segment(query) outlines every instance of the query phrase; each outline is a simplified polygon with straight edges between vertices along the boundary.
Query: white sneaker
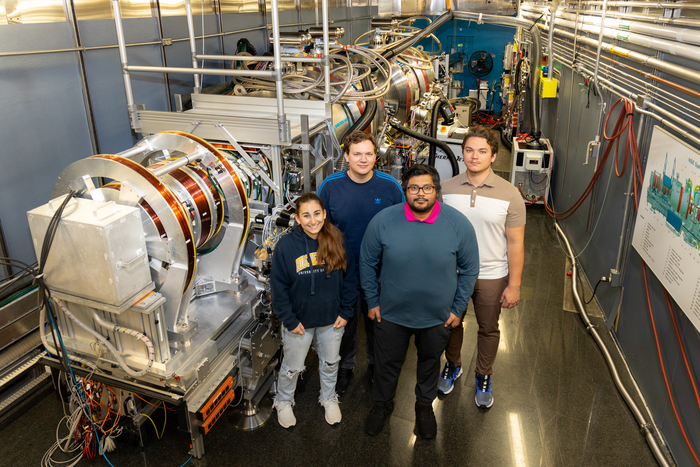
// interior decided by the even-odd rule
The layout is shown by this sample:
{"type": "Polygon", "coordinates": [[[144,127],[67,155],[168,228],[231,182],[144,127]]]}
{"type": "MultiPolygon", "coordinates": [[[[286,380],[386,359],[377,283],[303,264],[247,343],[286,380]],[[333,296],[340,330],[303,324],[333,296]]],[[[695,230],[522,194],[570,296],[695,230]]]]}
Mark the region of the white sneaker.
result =
{"type": "Polygon", "coordinates": [[[292,407],[292,403],[287,401],[281,402],[275,402],[275,407],[277,411],[279,424],[284,428],[288,428],[293,427],[296,423],[296,419],[292,407]]]}
{"type": "Polygon", "coordinates": [[[329,399],[322,402],[321,403],[325,410],[325,418],[328,424],[333,425],[340,423],[342,416],[339,407],[338,397],[333,398],[329,399]]]}

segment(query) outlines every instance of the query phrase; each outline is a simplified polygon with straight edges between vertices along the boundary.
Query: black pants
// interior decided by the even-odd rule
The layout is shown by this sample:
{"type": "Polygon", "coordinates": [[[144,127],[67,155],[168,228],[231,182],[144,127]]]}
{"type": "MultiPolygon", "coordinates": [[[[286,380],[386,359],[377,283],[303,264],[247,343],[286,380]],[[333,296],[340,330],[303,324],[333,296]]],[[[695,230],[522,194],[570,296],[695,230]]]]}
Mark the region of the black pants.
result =
{"type": "Polygon", "coordinates": [[[441,324],[430,328],[416,329],[398,325],[383,319],[380,323],[375,322],[375,364],[373,390],[373,398],[376,403],[387,403],[394,399],[400,373],[405,360],[411,336],[415,335],[415,342],[418,358],[416,373],[417,384],[415,388],[416,400],[419,405],[430,405],[437,396],[437,384],[440,373],[440,357],[446,346],[452,329],[441,324]]]}
{"type": "Polygon", "coordinates": [[[358,281],[357,292],[357,298],[353,318],[349,320],[345,327],[345,332],[341,343],[340,354],[341,359],[340,368],[347,369],[353,369],[356,363],[356,356],[358,341],[358,333],[360,316],[363,316],[366,335],[366,344],[368,364],[374,364],[374,330],[373,326],[374,322],[368,318],[368,306],[364,296],[364,292],[358,281]]]}

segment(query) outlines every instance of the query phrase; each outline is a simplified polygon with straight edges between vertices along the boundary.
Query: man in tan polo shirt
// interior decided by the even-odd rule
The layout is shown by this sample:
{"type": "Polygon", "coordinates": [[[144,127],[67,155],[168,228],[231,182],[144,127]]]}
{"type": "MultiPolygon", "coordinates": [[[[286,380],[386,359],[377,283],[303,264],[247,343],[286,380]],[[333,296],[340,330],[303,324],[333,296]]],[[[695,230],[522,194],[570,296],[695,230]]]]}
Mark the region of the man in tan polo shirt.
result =
{"type": "MultiPolygon", "coordinates": [[[[463,156],[467,171],[444,182],[442,195],[444,203],[457,209],[469,219],[475,229],[479,245],[480,269],[472,297],[479,329],[477,342],[478,352],[476,368],[476,389],[475,400],[478,407],[489,408],[494,404],[491,389],[492,366],[495,360],[499,344],[500,332],[498,324],[501,308],[512,308],[519,303],[521,280],[524,262],[524,237],[526,217],[526,206],[517,188],[494,173],[490,165],[497,159],[498,141],[486,127],[473,127],[465,136],[462,146],[463,156]]],[[[438,390],[445,395],[454,389],[454,382],[462,373],[461,351],[464,329],[461,321],[454,327],[445,353],[447,361],[438,384],[438,390]]]]}

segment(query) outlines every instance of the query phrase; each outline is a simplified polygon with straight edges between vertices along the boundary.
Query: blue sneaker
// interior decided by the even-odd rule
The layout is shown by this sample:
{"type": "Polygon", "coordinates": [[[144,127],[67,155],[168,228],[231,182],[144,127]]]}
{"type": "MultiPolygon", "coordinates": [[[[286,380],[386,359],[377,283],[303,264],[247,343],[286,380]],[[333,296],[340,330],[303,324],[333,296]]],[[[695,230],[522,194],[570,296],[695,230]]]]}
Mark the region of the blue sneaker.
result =
{"type": "Polygon", "coordinates": [[[493,404],[493,397],[491,391],[491,375],[482,375],[476,372],[476,388],[475,401],[477,406],[481,408],[490,408],[493,404]]]}
{"type": "Polygon", "coordinates": [[[454,388],[454,383],[457,378],[462,375],[463,372],[461,366],[457,366],[453,363],[448,361],[445,365],[437,386],[438,391],[443,394],[449,394],[454,388]]]}

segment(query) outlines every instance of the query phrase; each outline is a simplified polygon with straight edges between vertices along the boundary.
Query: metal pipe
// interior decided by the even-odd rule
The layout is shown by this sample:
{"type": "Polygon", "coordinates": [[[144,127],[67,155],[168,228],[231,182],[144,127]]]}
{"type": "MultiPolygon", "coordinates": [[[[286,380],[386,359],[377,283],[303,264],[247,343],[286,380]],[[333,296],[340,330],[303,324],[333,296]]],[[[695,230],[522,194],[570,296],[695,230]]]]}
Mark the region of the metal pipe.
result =
{"type": "Polygon", "coordinates": [[[328,0],[322,0],[322,15],[323,37],[323,48],[324,70],[324,77],[325,81],[324,92],[324,101],[327,105],[330,100],[330,75],[329,52],[329,36],[328,17],[329,13],[328,8],[328,0]]]}
{"type": "MultiPolygon", "coordinates": [[[[282,163],[281,148],[277,145],[273,145],[271,148],[272,153],[270,156],[272,163],[273,179],[278,181],[282,181],[282,163]]],[[[274,192],[275,200],[276,205],[284,205],[284,199],[282,191],[282,183],[276,183],[272,188],[274,192]]]]}
{"type": "MultiPolygon", "coordinates": [[[[158,37],[160,40],[160,44],[161,66],[168,67],[167,58],[167,54],[165,48],[162,17],[161,12],[160,0],[153,0],[156,8],[153,8],[153,15],[157,25],[158,37]]],[[[164,85],[165,89],[167,106],[167,111],[172,111],[172,102],[170,82],[168,74],[163,74],[164,85]]]]}
{"type": "Polygon", "coordinates": [[[309,137],[309,122],[308,115],[300,115],[301,137],[303,149],[302,150],[302,166],[303,188],[303,192],[307,193],[312,191],[311,184],[310,162],[309,137]]]}
{"type": "MultiPolygon", "coordinates": [[[[635,14],[617,11],[612,12],[608,11],[609,16],[617,18],[624,18],[647,22],[651,22],[664,25],[672,25],[693,27],[697,27],[697,19],[670,18],[661,16],[655,16],[639,14],[635,14]]],[[[600,10],[582,10],[570,8],[565,8],[566,11],[574,13],[585,13],[593,15],[600,15],[600,10]]]]}
{"type": "Polygon", "coordinates": [[[116,156],[126,158],[130,158],[136,155],[143,154],[154,149],[148,144],[147,140],[143,140],[141,143],[131,148],[121,152],[114,155],[116,156]]]}
{"type": "MultiPolygon", "coordinates": [[[[635,178],[631,172],[629,175],[629,179],[625,196],[626,197],[622,216],[622,223],[615,265],[615,271],[619,273],[622,265],[621,262],[625,240],[628,220],[630,215],[629,210],[631,203],[631,199],[633,195],[633,187],[632,185],[635,178]]],[[[641,113],[639,121],[639,128],[641,131],[646,116],[641,113]]],[[[641,138],[638,142],[638,152],[641,145],[641,138]]]]}
{"type": "MultiPolygon", "coordinates": [[[[634,44],[674,55],[696,61],[700,53],[700,47],[680,42],[654,38],[645,35],[628,32],[623,32],[610,28],[605,28],[602,22],[603,36],[609,38],[634,44]]],[[[579,20],[581,30],[600,36],[600,32],[594,25],[586,24],[579,20]]],[[[561,18],[556,18],[555,22],[559,27],[574,28],[574,22],[561,18]]],[[[527,13],[526,11],[523,15],[529,17],[539,17],[534,13],[527,13]]]]}
{"type": "Polygon", "coordinates": [[[173,67],[138,66],[128,66],[125,68],[129,71],[138,72],[146,72],[169,73],[214,75],[225,76],[265,77],[274,77],[276,72],[272,71],[264,70],[259,71],[253,70],[214,69],[189,68],[173,67]]]}
{"type": "MultiPolygon", "coordinates": [[[[595,14],[602,14],[604,18],[587,15],[590,12],[585,10],[581,11],[577,10],[575,15],[571,13],[558,12],[558,17],[577,22],[578,21],[594,25],[603,24],[605,27],[634,32],[651,36],[655,38],[660,38],[685,43],[700,45],[700,31],[684,28],[671,27],[667,25],[661,26],[617,19],[608,17],[612,12],[605,10],[595,10],[595,14]],[[579,12],[584,14],[578,19],[579,12]]],[[[533,7],[528,5],[523,8],[529,11],[542,12],[541,8],[533,7]]]]}
{"type": "MultiPolygon", "coordinates": [[[[206,60],[233,60],[257,62],[270,61],[274,61],[276,58],[269,56],[257,56],[235,55],[215,55],[197,54],[195,58],[206,60]]],[[[324,59],[316,57],[281,57],[282,62],[305,62],[322,63],[324,59]]]]}
{"type": "Polygon", "coordinates": [[[127,52],[126,54],[125,40],[119,0],[113,0],[113,6],[118,44],[124,84],[128,111],[132,129],[136,129],[139,127],[136,114],[137,108],[134,102],[133,92],[128,67],[127,52]]]}
{"type": "MultiPolygon", "coordinates": [[[[191,57],[193,68],[198,69],[198,64],[196,56],[196,45],[194,33],[193,19],[191,5],[191,0],[185,0],[185,5],[190,46],[191,57]]],[[[202,86],[200,82],[200,77],[198,74],[194,74],[194,93],[200,93],[202,86]]]]}
{"type": "MultiPolygon", "coordinates": [[[[613,44],[603,43],[603,49],[607,52],[664,72],[674,76],[696,84],[700,84],[700,72],[692,69],[663,61],[656,58],[627,49],[613,44]]],[[[555,34],[564,37],[571,39],[575,39],[579,42],[594,47],[599,43],[597,41],[581,35],[575,34],[559,29],[555,29],[555,34]]],[[[544,28],[540,24],[539,27],[544,28]]]]}
{"type": "Polygon", "coordinates": [[[603,5],[603,14],[600,29],[599,35],[598,46],[596,56],[596,61],[594,75],[593,79],[597,89],[599,91],[597,84],[597,80],[599,68],[601,52],[602,48],[604,33],[605,25],[604,27],[605,20],[605,16],[607,9],[607,0],[604,0],[603,5]]]}
{"type": "Polygon", "coordinates": [[[160,177],[169,173],[190,163],[200,159],[206,154],[202,153],[198,150],[192,154],[187,155],[180,157],[174,161],[170,161],[164,165],[153,168],[147,167],[150,172],[157,177],[160,177]]]}
{"type": "MultiPolygon", "coordinates": [[[[309,137],[312,137],[319,133],[324,129],[326,128],[326,124],[325,121],[320,123],[319,123],[313,127],[308,131],[309,137]]],[[[294,144],[299,143],[302,139],[301,133],[292,138],[292,143],[294,144]]]]}
{"type": "Polygon", "coordinates": [[[280,142],[286,143],[289,139],[288,136],[286,116],[284,110],[282,72],[280,37],[280,29],[278,5],[278,0],[271,0],[271,10],[273,33],[273,53],[275,65],[274,75],[276,91],[279,138],[280,142]]]}
{"type": "MultiPolygon", "coordinates": [[[[688,131],[681,128],[674,123],[652,112],[643,109],[635,104],[635,109],[638,113],[646,115],[680,134],[683,137],[700,146],[700,137],[695,136],[688,131]]],[[[608,83],[609,88],[607,88],[612,94],[636,101],[637,95],[626,90],[605,79],[599,78],[602,84],[608,83]]],[[[573,68],[573,64],[561,58],[560,63],[570,68],[573,68]]],[[[676,122],[683,124],[683,121],[670,114],[668,115],[676,122]]],[[[586,72],[590,74],[590,70],[585,70],[586,72]]]]}
{"type": "Polygon", "coordinates": [[[572,291],[579,314],[587,330],[591,335],[603,355],[616,387],[635,417],[658,463],[664,467],[671,467],[663,454],[653,434],[652,427],[654,425],[648,422],[626,389],[620,378],[616,365],[610,353],[595,327],[591,322],[577,290],[577,261],[569,242],[563,231],[556,221],[554,224],[558,233],[564,242],[568,256],[571,260],[572,264],[572,291]]]}
{"type": "Polygon", "coordinates": [[[552,80],[553,70],[554,56],[553,47],[553,43],[555,16],[559,5],[558,2],[552,2],[549,6],[550,18],[549,22],[548,47],[548,53],[549,53],[547,62],[548,66],[547,76],[547,80],[550,81],[552,80]]]}
{"type": "Polygon", "coordinates": [[[328,158],[313,168],[310,172],[310,176],[316,175],[315,174],[329,163],[332,161],[332,157],[328,157],[328,158]]]}
{"type": "MultiPolygon", "coordinates": [[[[700,9],[700,4],[694,3],[663,3],[641,2],[613,1],[607,4],[612,7],[638,7],[647,8],[670,9],[694,9],[692,10],[700,9]]],[[[605,1],[589,1],[585,0],[578,2],[582,4],[595,5],[601,5],[605,3],[605,1]]]]}

